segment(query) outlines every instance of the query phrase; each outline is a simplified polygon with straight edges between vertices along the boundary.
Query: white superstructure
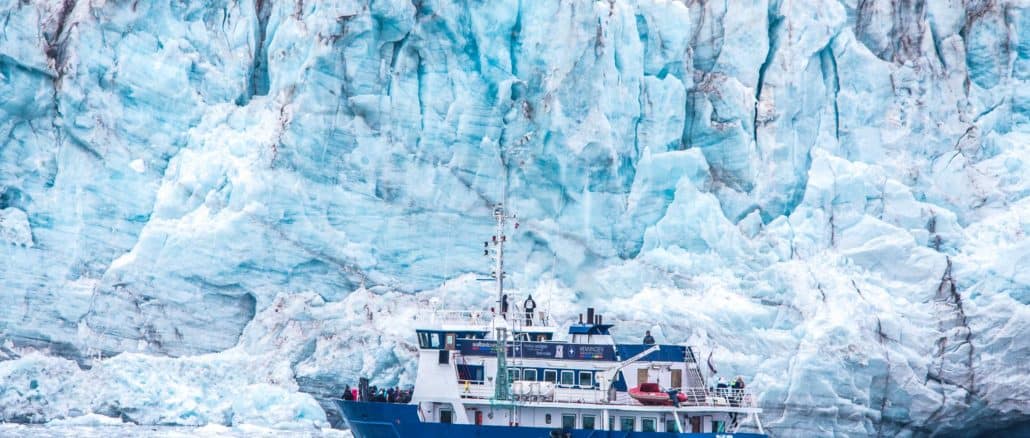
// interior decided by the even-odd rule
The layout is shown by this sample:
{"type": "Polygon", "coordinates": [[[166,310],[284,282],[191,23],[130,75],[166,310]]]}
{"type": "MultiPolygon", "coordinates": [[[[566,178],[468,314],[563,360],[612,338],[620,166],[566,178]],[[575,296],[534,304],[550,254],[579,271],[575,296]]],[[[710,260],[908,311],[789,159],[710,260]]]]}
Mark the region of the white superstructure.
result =
{"type": "Polygon", "coordinates": [[[647,432],[732,432],[747,424],[763,433],[753,397],[746,388],[711,388],[700,371],[695,350],[682,345],[616,344],[602,317],[589,308],[584,319],[568,327],[566,340],[557,340],[558,328],[546,312],[526,308],[527,301],[505,292],[503,257],[506,221],[513,218],[499,205],[493,210],[498,232],[484,243],[484,254],[493,257],[491,279],[495,282],[498,299],[496,308],[484,310],[427,309],[418,315],[417,333],[419,344],[418,374],[411,403],[417,405],[421,421],[461,424],[502,425],[571,429],[628,430],[647,432]],[[646,389],[643,398],[637,389],[646,389]]]}

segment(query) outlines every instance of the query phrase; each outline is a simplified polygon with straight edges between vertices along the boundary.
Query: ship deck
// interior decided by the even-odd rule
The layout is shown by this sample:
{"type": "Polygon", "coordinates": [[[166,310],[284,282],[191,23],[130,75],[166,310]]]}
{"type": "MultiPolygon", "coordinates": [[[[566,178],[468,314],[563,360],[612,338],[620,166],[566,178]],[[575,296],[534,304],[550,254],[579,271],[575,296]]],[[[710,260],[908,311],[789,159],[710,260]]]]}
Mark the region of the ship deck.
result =
{"type": "Polygon", "coordinates": [[[626,411],[669,412],[715,412],[738,413],[761,413],[749,392],[742,389],[719,389],[712,391],[700,388],[684,389],[680,391],[687,396],[687,400],[679,403],[679,406],[642,404],[625,393],[619,392],[614,400],[604,400],[602,391],[564,388],[557,388],[552,397],[516,397],[510,401],[498,401],[493,396],[493,387],[486,385],[470,385],[467,391],[461,394],[461,401],[466,404],[481,405],[495,405],[499,403],[508,403],[525,406],[590,409],[616,409],[626,411]]]}
{"type": "Polygon", "coordinates": [[[636,430],[609,430],[565,429],[556,425],[543,427],[519,425],[455,424],[424,421],[419,418],[417,405],[411,404],[396,404],[369,402],[336,400],[342,415],[356,438],[401,438],[417,436],[427,438],[489,437],[494,438],[547,438],[557,436],[576,438],[652,438],[666,437],[687,438],[768,438],[765,433],[733,432],[648,432],[636,430]]]}

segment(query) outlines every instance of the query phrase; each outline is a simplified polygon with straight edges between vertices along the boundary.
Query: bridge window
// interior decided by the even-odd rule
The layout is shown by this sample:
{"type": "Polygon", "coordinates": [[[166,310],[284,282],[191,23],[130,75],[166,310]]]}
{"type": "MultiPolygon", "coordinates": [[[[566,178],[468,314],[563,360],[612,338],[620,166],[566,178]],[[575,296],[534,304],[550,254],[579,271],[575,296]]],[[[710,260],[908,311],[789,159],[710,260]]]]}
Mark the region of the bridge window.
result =
{"type": "Polygon", "coordinates": [[[641,432],[657,432],[657,419],[652,417],[646,417],[641,419],[641,432]]]}
{"type": "Polygon", "coordinates": [[[431,348],[431,337],[434,336],[430,333],[420,332],[418,334],[419,344],[420,348],[426,349],[431,348]]]}
{"type": "Polygon", "coordinates": [[[484,365],[457,364],[456,367],[459,380],[464,381],[470,381],[475,384],[483,384],[484,365]]]}
{"type": "Polygon", "coordinates": [[[521,380],[520,371],[519,369],[515,368],[513,369],[508,369],[508,376],[509,382],[515,382],[513,381],[521,380]]]}
{"type": "Polygon", "coordinates": [[[620,431],[633,431],[635,427],[635,417],[629,416],[621,416],[620,419],[620,431]]]}
{"type": "Polygon", "coordinates": [[[561,385],[566,386],[571,386],[575,385],[575,372],[571,370],[562,370],[561,375],[561,385]]]}
{"type": "Polygon", "coordinates": [[[582,417],[582,429],[587,430],[595,430],[595,422],[596,418],[592,415],[588,415],[584,414],[582,417]]]}
{"type": "Polygon", "coordinates": [[[666,419],[665,423],[666,430],[664,431],[669,432],[679,432],[681,431],[677,430],[676,424],[676,420],[674,419],[666,419]]]}
{"type": "Polygon", "coordinates": [[[523,379],[529,381],[536,381],[537,379],[537,370],[535,369],[524,369],[523,372],[523,379]]]}
{"type": "Polygon", "coordinates": [[[576,414],[562,414],[562,429],[574,429],[576,421],[576,414]]]}
{"type": "Polygon", "coordinates": [[[593,387],[592,377],[592,373],[588,371],[579,371],[579,386],[584,387],[593,387]]]}
{"type": "Polygon", "coordinates": [[[555,383],[557,383],[557,371],[555,370],[544,370],[543,377],[543,381],[555,383]]]}
{"type": "Polygon", "coordinates": [[[713,421],[713,431],[719,433],[725,432],[725,422],[721,421],[713,421]]]}

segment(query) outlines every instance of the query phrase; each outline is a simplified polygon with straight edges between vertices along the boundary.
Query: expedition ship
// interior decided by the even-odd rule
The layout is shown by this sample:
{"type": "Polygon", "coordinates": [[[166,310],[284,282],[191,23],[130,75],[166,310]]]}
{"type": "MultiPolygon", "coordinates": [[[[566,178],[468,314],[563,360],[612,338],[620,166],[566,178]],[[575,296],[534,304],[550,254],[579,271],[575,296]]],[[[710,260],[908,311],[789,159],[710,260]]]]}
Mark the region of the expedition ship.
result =
{"type": "Polygon", "coordinates": [[[392,396],[388,402],[370,392],[364,378],[356,395],[337,400],[342,416],[356,438],[463,437],[519,438],[652,437],[765,437],[753,395],[743,384],[711,386],[702,373],[695,348],[678,345],[655,345],[648,337],[640,344],[616,344],[611,333],[613,326],[590,309],[569,327],[564,341],[557,338],[558,329],[546,311],[538,311],[530,295],[523,301],[504,291],[504,252],[506,223],[513,218],[499,204],[494,210],[497,232],[484,245],[484,254],[493,258],[492,278],[498,294],[497,307],[483,311],[430,309],[419,315],[416,330],[419,348],[416,384],[408,397],[392,396]]]}

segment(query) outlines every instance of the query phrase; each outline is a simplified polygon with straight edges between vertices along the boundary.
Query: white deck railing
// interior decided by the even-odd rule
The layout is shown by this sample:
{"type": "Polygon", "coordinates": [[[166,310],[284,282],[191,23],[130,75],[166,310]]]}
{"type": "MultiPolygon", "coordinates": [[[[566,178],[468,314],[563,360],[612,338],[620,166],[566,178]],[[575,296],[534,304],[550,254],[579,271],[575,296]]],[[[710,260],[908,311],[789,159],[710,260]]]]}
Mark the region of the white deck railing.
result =
{"type": "MultiPolygon", "coordinates": [[[[419,310],[416,316],[416,320],[426,321],[432,324],[457,324],[478,326],[489,324],[496,315],[496,312],[475,310],[429,309],[419,310]]],[[[527,324],[527,315],[516,306],[512,306],[514,310],[510,309],[507,316],[509,320],[517,323],[517,327],[522,328],[537,326],[547,326],[550,322],[550,316],[548,312],[535,312],[529,320],[531,324],[527,324]]]]}
{"type": "Polygon", "coordinates": [[[745,407],[750,408],[756,407],[755,400],[748,389],[718,388],[711,390],[703,388],[686,388],[679,390],[688,397],[686,401],[680,403],[681,406],[745,407]]]}
{"type": "MultiPolygon", "coordinates": [[[[678,391],[686,395],[686,401],[679,402],[679,407],[702,407],[725,408],[729,407],[756,408],[755,400],[749,390],[728,388],[710,390],[703,388],[685,388],[678,391]]],[[[556,388],[552,394],[534,394],[514,397],[517,401],[538,402],[601,404],[620,406],[646,406],[625,393],[619,393],[615,400],[605,401],[604,391],[564,388],[556,388]]],[[[462,398],[486,400],[493,398],[495,387],[491,384],[462,384],[461,394],[462,398]]]]}

